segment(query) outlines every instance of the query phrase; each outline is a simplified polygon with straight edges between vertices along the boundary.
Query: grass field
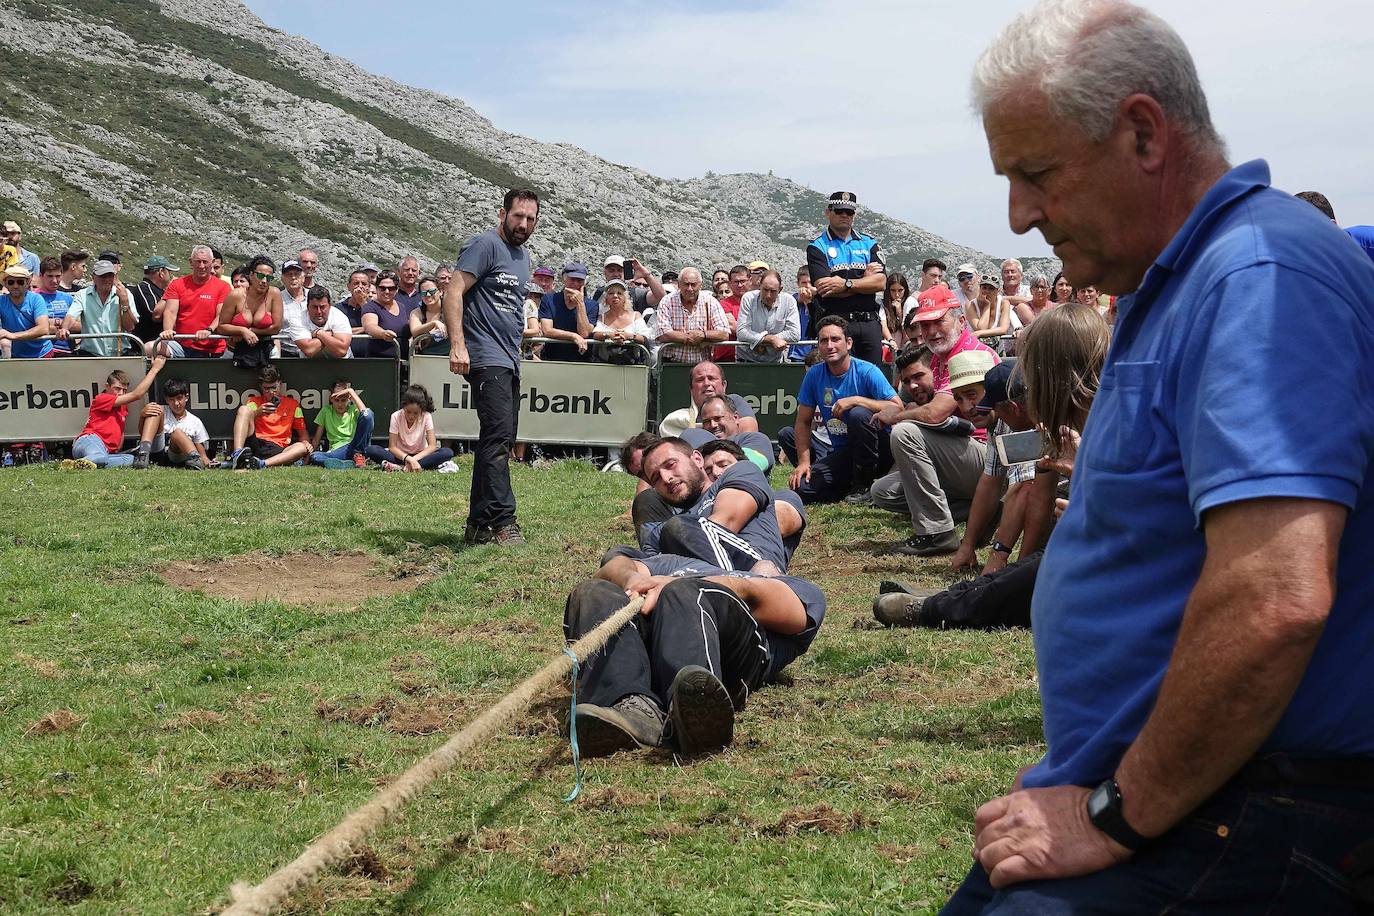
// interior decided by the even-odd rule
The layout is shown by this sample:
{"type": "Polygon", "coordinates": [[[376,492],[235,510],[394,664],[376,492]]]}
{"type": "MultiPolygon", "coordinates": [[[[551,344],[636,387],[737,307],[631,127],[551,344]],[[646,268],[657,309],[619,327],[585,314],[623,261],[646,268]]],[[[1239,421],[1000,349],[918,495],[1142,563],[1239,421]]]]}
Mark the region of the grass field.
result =
{"type": "MultiPolygon", "coordinates": [[[[259,880],[559,651],[564,596],[593,570],[605,546],[632,540],[625,510],[633,481],[574,461],[515,473],[528,547],[460,549],[470,463],[458,475],[392,475],[295,469],[261,473],[64,472],[48,467],[0,471],[5,523],[0,566],[3,685],[0,697],[0,909],[7,913],[205,913],[223,906],[232,880],[259,880]],[[258,599],[213,597],[235,588],[258,599]],[[293,604],[296,594],[333,603],[293,604]]],[[[696,761],[643,753],[587,762],[582,798],[565,805],[573,777],[568,748],[556,733],[567,692],[551,697],[373,838],[369,850],[295,900],[296,913],[883,913],[937,909],[968,868],[973,808],[1001,791],[1042,746],[1029,634],[889,631],[863,628],[878,579],[895,574],[926,585],[950,580],[942,561],[915,561],[879,552],[905,535],[896,517],[842,506],[817,510],[792,569],[824,586],[831,608],[811,652],[789,668],[791,680],[752,696],[728,752],[696,761]]]]}

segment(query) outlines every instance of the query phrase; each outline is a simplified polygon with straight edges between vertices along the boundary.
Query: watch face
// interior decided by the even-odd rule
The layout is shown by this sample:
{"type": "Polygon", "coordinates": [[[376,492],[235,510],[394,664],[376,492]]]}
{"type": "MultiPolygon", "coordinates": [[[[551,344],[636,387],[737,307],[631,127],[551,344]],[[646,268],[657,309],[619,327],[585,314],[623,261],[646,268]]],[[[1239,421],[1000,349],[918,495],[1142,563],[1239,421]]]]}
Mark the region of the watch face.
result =
{"type": "Polygon", "coordinates": [[[1111,809],[1113,805],[1113,796],[1111,783],[1109,781],[1101,784],[1091,793],[1087,801],[1087,808],[1090,820],[1096,821],[1100,814],[1111,809]]]}

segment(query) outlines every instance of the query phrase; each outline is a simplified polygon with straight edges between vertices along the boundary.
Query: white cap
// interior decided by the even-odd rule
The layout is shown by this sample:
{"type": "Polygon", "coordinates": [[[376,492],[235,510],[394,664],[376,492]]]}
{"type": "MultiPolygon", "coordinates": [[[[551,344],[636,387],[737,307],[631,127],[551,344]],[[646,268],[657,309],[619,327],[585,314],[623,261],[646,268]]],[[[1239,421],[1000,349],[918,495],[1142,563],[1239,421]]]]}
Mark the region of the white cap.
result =
{"type": "Polygon", "coordinates": [[[607,258],[603,266],[617,266],[624,267],[624,260],[622,256],[612,255],[607,258]]]}

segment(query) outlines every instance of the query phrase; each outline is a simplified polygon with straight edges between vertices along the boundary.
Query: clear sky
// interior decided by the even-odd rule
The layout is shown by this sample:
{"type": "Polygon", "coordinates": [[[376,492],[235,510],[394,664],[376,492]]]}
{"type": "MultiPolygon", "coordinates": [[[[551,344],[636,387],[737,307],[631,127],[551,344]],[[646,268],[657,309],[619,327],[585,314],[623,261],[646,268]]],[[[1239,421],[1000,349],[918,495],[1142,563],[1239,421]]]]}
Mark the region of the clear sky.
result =
{"type": "MultiPolygon", "coordinates": [[[[935,5],[898,0],[760,2],[756,0],[616,0],[602,3],[397,0],[383,5],[355,0],[246,0],[265,21],[390,78],[462,98],[500,128],[550,142],[572,143],[607,159],[668,177],[696,177],[708,172],[772,171],[821,191],[854,190],[863,203],[990,254],[1049,255],[1038,234],[1017,238],[1007,227],[1004,183],[992,174],[979,124],[968,109],[968,78],[976,55],[1026,2],[985,0],[935,5]]],[[[1327,193],[1342,225],[1374,224],[1374,186],[1367,174],[1374,134],[1368,91],[1374,42],[1365,0],[1286,0],[1145,0],[1179,31],[1193,52],[1219,129],[1230,145],[1232,162],[1268,158],[1276,186],[1292,192],[1313,189],[1327,193]]]]}

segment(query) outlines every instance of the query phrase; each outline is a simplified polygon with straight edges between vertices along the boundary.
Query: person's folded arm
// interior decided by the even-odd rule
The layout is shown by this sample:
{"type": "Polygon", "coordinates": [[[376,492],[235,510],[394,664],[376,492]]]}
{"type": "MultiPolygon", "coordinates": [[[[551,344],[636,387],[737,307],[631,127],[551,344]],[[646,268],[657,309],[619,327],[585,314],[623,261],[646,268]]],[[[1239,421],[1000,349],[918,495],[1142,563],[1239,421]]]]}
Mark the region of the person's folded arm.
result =
{"type": "Polygon", "coordinates": [[[736,533],[740,532],[766,505],[760,505],[759,499],[742,489],[727,487],[718,491],[709,519],[714,522],[736,533]]]}
{"type": "Polygon", "coordinates": [[[811,625],[803,603],[786,583],[770,578],[706,577],[706,581],[728,588],[749,606],[750,614],[766,629],[785,635],[796,635],[806,630],[811,625]]]}

